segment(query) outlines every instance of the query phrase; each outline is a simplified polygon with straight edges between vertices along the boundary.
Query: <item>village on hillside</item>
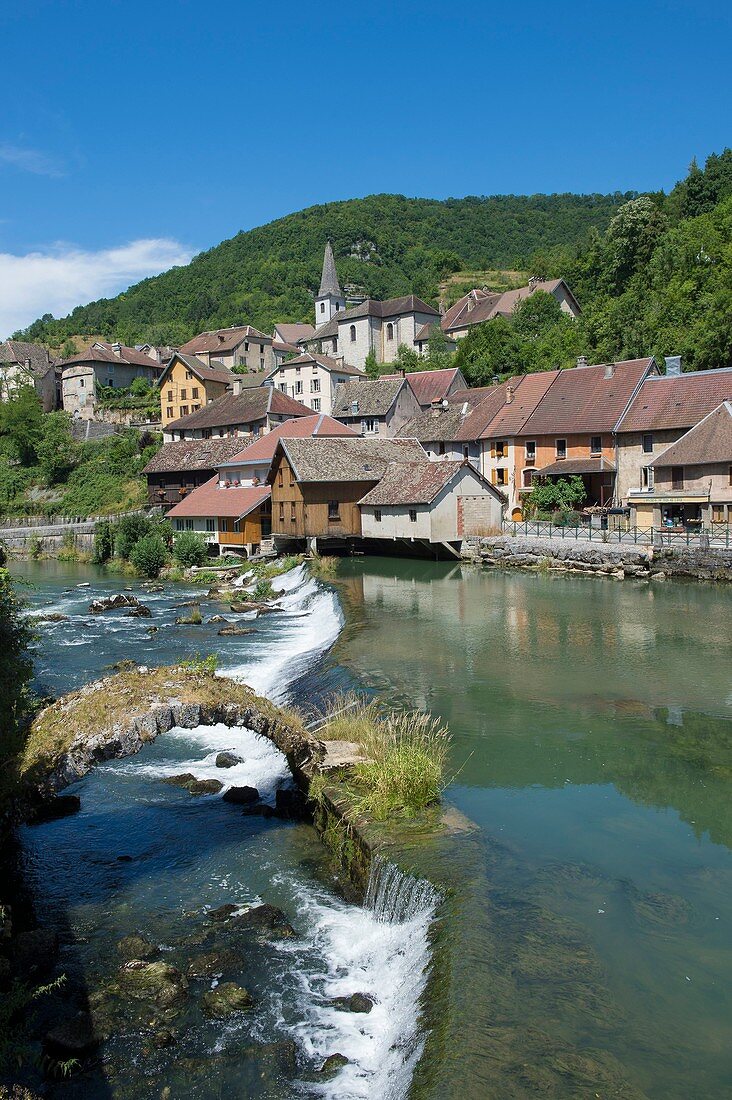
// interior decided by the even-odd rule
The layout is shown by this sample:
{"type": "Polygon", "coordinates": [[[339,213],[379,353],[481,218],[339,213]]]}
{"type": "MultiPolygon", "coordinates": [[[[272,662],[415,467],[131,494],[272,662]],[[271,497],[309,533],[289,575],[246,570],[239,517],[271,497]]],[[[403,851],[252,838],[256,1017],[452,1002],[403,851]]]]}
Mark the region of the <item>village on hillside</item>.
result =
{"type": "Polygon", "coordinates": [[[680,534],[728,543],[732,511],[732,367],[685,372],[678,356],[593,364],[579,357],[575,367],[523,374],[471,388],[457,366],[431,368],[428,349],[436,340],[447,357],[473,328],[513,315],[518,305],[539,292],[552,297],[566,317],[577,318],[582,309],[565,280],[532,278],[526,286],[498,293],[475,287],[442,313],[413,294],[384,301],[343,293],[331,244],[327,242],[312,324],[281,322],[267,335],[249,324],[201,333],[178,348],[96,341],[71,357],[54,363],[45,347],[13,340],[0,344],[0,395],[6,401],[23,386],[33,386],[45,412],[61,409],[70,416],[75,439],[95,439],[132,425],[162,433],[163,445],[145,466],[148,509],[167,515],[175,531],[198,531],[213,552],[249,554],[270,550],[373,548],[459,557],[462,541],[533,523],[531,534],[541,533],[541,521],[599,532],[632,532],[636,541],[680,534]],[[418,368],[390,370],[406,347],[418,368]]]}

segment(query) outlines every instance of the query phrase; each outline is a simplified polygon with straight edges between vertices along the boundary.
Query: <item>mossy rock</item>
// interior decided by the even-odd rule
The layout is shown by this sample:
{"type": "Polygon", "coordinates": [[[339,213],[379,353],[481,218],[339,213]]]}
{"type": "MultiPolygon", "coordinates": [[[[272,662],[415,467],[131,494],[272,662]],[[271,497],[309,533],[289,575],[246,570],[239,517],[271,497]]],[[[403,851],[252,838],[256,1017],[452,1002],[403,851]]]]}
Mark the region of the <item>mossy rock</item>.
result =
{"type": "Polygon", "coordinates": [[[141,1000],[148,1000],[161,1008],[171,1008],[180,1006],[187,998],[188,984],[186,979],[175,967],[162,961],[151,961],[133,960],[122,967],[119,972],[120,987],[127,996],[141,1000]]]}
{"type": "Polygon", "coordinates": [[[328,1056],[324,1061],[318,1071],[324,1079],[330,1079],[335,1076],[338,1071],[344,1066],[349,1064],[349,1059],[340,1053],[337,1052],[328,1056]]]}
{"type": "Polygon", "coordinates": [[[168,777],[163,780],[164,783],[182,788],[194,795],[212,794],[220,792],[223,788],[224,784],[215,779],[198,779],[190,773],[184,773],[180,775],[168,777]]]}
{"type": "Polygon", "coordinates": [[[126,961],[138,960],[149,961],[159,955],[159,949],[155,944],[139,935],[134,934],[123,938],[117,944],[117,951],[126,961]]]}
{"type": "Polygon", "coordinates": [[[246,989],[233,982],[225,982],[204,993],[201,999],[201,1007],[204,1014],[217,1019],[224,1019],[235,1013],[251,1009],[254,1003],[253,999],[246,989]]]}
{"type": "Polygon", "coordinates": [[[367,994],[357,992],[347,997],[341,997],[335,998],[330,1002],[331,1006],[342,1011],[346,1011],[365,1014],[370,1013],[375,1003],[374,998],[367,994]]]}
{"type": "Polygon", "coordinates": [[[212,950],[190,960],[187,969],[188,976],[192,978],[220,978],[223,974],[241,971],[244,964],[244,958],[238,951],[228,948],[218,950],[212,950]]]}

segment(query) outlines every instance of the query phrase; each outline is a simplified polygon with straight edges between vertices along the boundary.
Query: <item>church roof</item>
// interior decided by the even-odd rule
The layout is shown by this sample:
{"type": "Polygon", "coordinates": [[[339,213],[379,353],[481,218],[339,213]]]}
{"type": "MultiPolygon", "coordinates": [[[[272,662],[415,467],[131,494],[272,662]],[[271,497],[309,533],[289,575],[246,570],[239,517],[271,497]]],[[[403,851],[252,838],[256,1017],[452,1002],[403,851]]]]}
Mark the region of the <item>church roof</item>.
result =
{"type": "Polygon", "coordinates": [[[321,281],[318,297],[321,298],[330,295],[337,297],[342,297],[342,293],[337,274],[334,257],[330,240],[326,243],[323,265],[321,281]]]}

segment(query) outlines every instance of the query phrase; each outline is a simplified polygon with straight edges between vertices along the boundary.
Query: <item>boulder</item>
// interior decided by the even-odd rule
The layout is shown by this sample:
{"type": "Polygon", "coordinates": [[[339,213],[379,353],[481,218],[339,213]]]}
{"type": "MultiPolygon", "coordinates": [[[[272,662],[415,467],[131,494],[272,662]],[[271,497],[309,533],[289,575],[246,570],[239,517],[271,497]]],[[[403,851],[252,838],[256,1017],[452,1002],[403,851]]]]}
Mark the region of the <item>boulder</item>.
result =
{"type": "Polygon", "coordinates": [[[249,628],[239,627],[232,625],[228,625],[218,630],[218,636],[243,636],[256,633],[255,628],[249,628]]]}
{"type": "Polygon", "coordinates": [[[187,976],[194,978],[220,978],[224,973],[241,971],[244,961],[240,953],[232,949],[226,948],[221,950],[215,950],[205,953],[190,960],[187,969],[187,976]]]}
{"type": "Polygon", "coordinates": [[[215,762],[217,768],[230,768],[238,764],[243,762],[243,758],[228,750],[217,754],[215,762]]]}
{"type": "Polygon", "coordinates": [[[44,1048],[50,1056],[59,1060],[66,1060],[74,1058],[80,1060],[87,1055],[98,1045],[100,1038],[95,1031],[91,1016],[84,1011],[73,1018],[58,1024],[47,1033],[44,1040],[44,1048]]]}
{"type": "Polygon", "coordinates": [[[215,779],[198,779],[190,773],[182,773],[184,774],[167,777],[162,781],[169,785],[177,786],[188,791],[191,795],[200,795],[217,793],[223,789],[224,784],[215,779]]]}
{"type": "Polygon", "coordinates": [[[217,908],[209,911],[207,915],[209,920],[220,922],[228,920],[241,906],[229,903],[227,903],[217,908]]]}
{"type": "Polygon", "coordinates": [[[226,1018],[234,1013],[250,1009],[253,1005],[253,999],[246,989],[233,982],[225,982],[206,992],[201,999],[201,1007],[204,1014],[219,1019],[226,1018]]]}
{"type": "Polygon", "coordinates": [[[329,1079],[334,1076],[342,1067],[349,1063],[349,1059],[340,1053],[334,1053],[326,1058],[320,1067],[318,1072],[325,1078],[329,1079]]]}
{"type": "Polygon", "coordinates": [[[245,805],[252,804],[260,800],[260,795],[256,788],[249,786],[234,786],[227,789],[222,797],[224,801],[236,804],[245,805]]]}
{"type": "Polygon", "coordinates": [[[146,632],[148,635],[152,635],[158,632],[158,627],[154,625],[151,626],[147,628],[146,627],[146,632]]]}
{"type": "Polygon", "coordinates": [[[150,608],[141,603],[127,611],[126,617],[142,617],[147,618],[153,616],[150,608]]]}
{"type": "Polygon", "coordinates": [[[120,971],[120,985],[125,994],[135,999],[151,1001],[161,1008],[170,1008],[178,1006],[186,999],[188,988],[188,981],[175,967],[159,960],[153,961],[133,960],[123,965],[120,971]]]}
{"type": "Polygon", "coordinates": [[[56,623],[66,621],[68,621],[69,616],[55,612],[54,613],[42,614],[32,616],[30,620],[32,624],[51,623],[56,623]]]}
{"type": "Polygon", "coordinates": [[[238,600],[240,601],[235,601],[230,604],[231,611],[238,614],[243,614],[255,612],[256,613],[266,609],[266,605],[262,603],[238,600]]]}
{"type": "Polygon", "coordinates": [[[118,593],[116,594],[99,598],[92,601],[88,607],[89,612],[93,614],[99,614],[111,610],[115,610],[125,608],[134,608],[140,606],[140,603],[135,596],[124,593],[118,593]]]}
{"type": "Polygon", "coordinates": [[[252,929],[258,931],[274,933],[278,936],[287,937],[295,935],[294,930],[288,921],[284,912],[277,907],[270,904],[262,904],[249,908],[232,918],[232,924],[239,928],[252,929]]]}
{"type": "Polygon", "coordinates": [[[127,961],[138,960],[148,961],[155,957],[159,954],[159,950],[155,944],[139,935],[134,934],[123,938],[117,944],[117,951],[127,961]]]}
{"type": "Polygon", "coordinates": [[[369,1013],[372,1009],[375,1001],[370,995],[358,992],[346,997],[339,997],[334,999],[330,1002],[331,1006],[340,1010],[356,1013],[369,1013]]]}
{"type": "Polygon", "coordinates": [[[80,811],[80,800],[79,795],[58,795],[42,802],[34,811],[31,819],[34,824],[44,823],[75,814],[80,811]]]}
{"type": "Polygon", "coordinates": [[[222,624],[229,625],[229,621],[224,616],[216,614],[212,616],[207,620],[208,624],[222,624]]]}

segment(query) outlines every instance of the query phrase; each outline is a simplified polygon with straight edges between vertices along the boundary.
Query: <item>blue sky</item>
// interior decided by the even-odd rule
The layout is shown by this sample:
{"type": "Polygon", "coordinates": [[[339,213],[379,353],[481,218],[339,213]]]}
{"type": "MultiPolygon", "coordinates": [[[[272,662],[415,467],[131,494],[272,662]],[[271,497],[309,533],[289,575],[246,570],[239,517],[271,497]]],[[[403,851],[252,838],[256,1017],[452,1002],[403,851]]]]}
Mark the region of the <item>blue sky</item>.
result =
{"type": "Polygon", "coordinates": [[[725,5],[642,2],[497,5],[431,3],[279,4],[191,0],[24,0],[1,6],[0,31],[7,74],[0,95],[0,335],[44,311],[59,312],[175,263],[238,232],[311,204],[379,192],[438,197],[478,194],[670,188],[695,154],[698,160],[732,142],[729,123],[732,10],[725,5]]]}

